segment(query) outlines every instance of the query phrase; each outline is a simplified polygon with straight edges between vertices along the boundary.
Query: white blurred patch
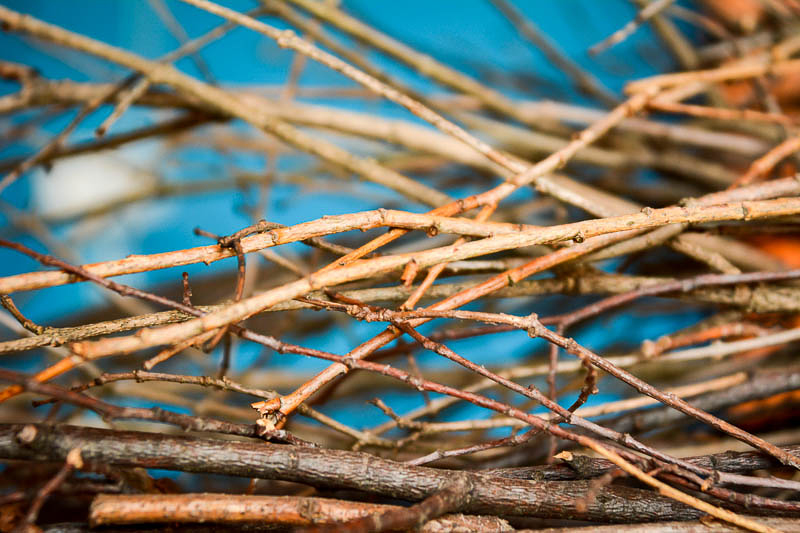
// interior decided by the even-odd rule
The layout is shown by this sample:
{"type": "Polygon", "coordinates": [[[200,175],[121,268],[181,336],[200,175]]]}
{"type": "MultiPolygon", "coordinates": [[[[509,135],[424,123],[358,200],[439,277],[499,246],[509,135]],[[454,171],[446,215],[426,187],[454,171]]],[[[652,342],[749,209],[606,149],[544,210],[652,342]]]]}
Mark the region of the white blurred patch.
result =
{"type": "Polygon", "coordinates": [[[41,170],[32,176],[32,196],[34,209],[45,221],[56,222],[74,218],[68,226],[62,227],[59,233],[65,244],[72,247],[84,262],[107,260],[138,252],[141,248],[141,239],[162,225],[169,210],[156,202],[141,200],[113,208],[99,215],[87,216],[96,210],[146,193],[155,185],[157,178],[151,168],[159,163],[159,152],[151,147],[128,147],[124,149],[77,156],[58,160],[49,172],[41,170]]]}
{"type": "Polygon", "coordinates": [[[35,210],[45,218],[58,218],[75,216],[96,208],[147,190],[154,182],[153,174],[130,163],[117,151],[74,156],[56,161],[50,172],[38,171],[33,177],[33,201],[35,210]]]}

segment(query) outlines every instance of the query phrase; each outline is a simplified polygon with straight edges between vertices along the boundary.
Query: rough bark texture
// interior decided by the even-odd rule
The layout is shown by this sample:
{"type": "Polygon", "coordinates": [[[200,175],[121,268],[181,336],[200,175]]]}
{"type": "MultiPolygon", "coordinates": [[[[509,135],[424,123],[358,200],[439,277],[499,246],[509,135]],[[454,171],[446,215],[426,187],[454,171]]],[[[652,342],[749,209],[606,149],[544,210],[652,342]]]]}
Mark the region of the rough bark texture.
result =
{"type": "Polygon", "coordinates": [[[599,491],[583,512],[576,509],[575,502],[586,498],[589,482],[548,482],[519,480],[409,466],[363,453],[316,449],[258,443],[210,440],[184,436],[170,436],[138,432],[59,426],[35,425],[36,434],[29,443],[23,443],[18,436],[25,425],[0,424],[0,457],[7,459],[49,461],[63,461],[70,450],[79,447],[84,461],[121,466],[153,468],[291,481],[322,487],[356,489],[398,499],[418,501],[441,489],[455,475],[471,476],[474,490],[462,512],[577,519],[603,522],[664,520],[668,518],[692,519],[701,515],[696,510],[648,491],[612,485],[599,491]]]}

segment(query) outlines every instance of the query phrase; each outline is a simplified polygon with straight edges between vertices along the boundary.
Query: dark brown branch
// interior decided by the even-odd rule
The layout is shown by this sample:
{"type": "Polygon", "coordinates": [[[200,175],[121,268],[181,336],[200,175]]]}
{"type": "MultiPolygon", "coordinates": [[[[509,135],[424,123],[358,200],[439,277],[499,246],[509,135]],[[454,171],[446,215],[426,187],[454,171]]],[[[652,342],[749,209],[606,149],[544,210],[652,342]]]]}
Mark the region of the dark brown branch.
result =
{"type": "MultiPolygon", "coordinates": [[[[79,447],[85,461],[121,466],[155,468],[192,472],[292,481],[319,487],[349,488],[412,501],[419,501],[437,492],[452,479],[452,472],[406,465],[364,453],[280,445],[203,439],[191,437],[63,426],[29,425],[26,431],[34,435],[23,442],[19,436],[26,426],[18,424],[0,424],[0,457],[14,460],[62,461],[71,448],[79,447]]],[[[700,512],[649,491],[615,486],[605,487],[583,513],[574,510],[574,501],[587,493],[588,483],[581,481],[557,482],[539,482],[485,476],[474,473],[464,473],[473,485],[472,497],[460,511],[467,513],[568,518],[605,522],[626,522],[697,518],[700,512]]]]}
{"type": "Polygon", "coordinates": [[[27,533],[32,528],[37,518],[42,507],[51,494],[61,487],[73,471],[82,467],[83,463],[79,447],[69,451],[66,456],[64,464],[52,478],[37,492],[36,496],[30,506],[25,518],[16,528],[14,532],[27,533]]]}
{"type": "MultiPolygon", "coordinates": [[[[649,524],[637,524],[606,526],[591,526],[592,533],[719,533],[740,533],[743,529],[719,522],[712,522],[702,519],[698,521],[684,522],[675,521],[649,524]]],[[[797,519],[785,518],[758,518],[759,522],[765,525],[787,533],[800,533],[800,523],[797,519]]],[[[565,527],[559,528],[536,529],[536,533],[586,533],[587,527],[565,527]]],[[[533,530],[518,530],[518,533],[533,533],[533,530]]]]}
{"type": "MultiPolygon", "coordinates": [[[[504,468],[487,470],[481,472],[486,475],[519,479],[542,480],[565,480],[594,478],[602,475],[617,466],[605,459],[582,456],[572,454],[572,461],[548,465],[542,465],[527,467],[504,468]]],[[[719,472],[740,473],[776,468],[781,465],[774,458],[757,452],[737,452],[730,451],[722,453],[684,458],[684,460],[700,467],[712,469],[719,472]]],[[[800,453],[800,444],[782,447],[790,453],[800,453]]]]}

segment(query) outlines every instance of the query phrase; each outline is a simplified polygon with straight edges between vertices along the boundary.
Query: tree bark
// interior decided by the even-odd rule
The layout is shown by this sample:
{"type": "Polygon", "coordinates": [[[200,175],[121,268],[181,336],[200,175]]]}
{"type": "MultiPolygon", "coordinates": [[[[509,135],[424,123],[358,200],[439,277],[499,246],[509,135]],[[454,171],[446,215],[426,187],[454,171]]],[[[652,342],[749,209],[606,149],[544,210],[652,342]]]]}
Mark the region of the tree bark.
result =
{"type": "Polygon", "coordinates": [[[595,492],[595,498],[586,498],[592,486],[586,481],[534,481],[485,476],[477,473],[409,466],[363,453],[258,443],[215,440],[192,437],[66,426],[2,424],[0,428],[0,457],[7,459],[43,461],[63,461],[70,450],[79,448],[84,461],[120,466],[151,468],[290,481],[321,487],[354,489],[403,500],[418,501],[440,490],[456,476],[466,476],[474,487],[461,512],[477,514],[513,515],[609,522],[637,522],[697,519],[701,512],[647,490],[611,485],[595,492]],[[576,502],[586,502],[583,510],[576,509],[576,502]],[[24,438],[20,432],[27,427],[24,438]]]}

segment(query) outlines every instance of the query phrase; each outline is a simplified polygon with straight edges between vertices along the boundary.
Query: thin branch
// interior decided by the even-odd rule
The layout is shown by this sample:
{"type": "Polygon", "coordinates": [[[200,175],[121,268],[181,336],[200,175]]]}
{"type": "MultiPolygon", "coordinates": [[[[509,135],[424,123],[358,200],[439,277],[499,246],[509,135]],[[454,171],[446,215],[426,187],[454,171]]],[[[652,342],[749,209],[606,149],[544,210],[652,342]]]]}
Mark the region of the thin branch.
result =
{"type": "Polygon", "coordinates": [[[656,0],[649,3],[637,13],[634,19],[605,39],[590,47],[588,51],[590,55],[596,55],[605,51],[609,48],[623,41],[631,35],[643,24],[669,7],[675,0],[656,0]]]}
{"type": "Polygon", "coordinates": [[[559,49],[558,45],[538,29],[531,20],[527,18],[512,4],[506,0],[492,0],[492,4],[502,13],[522,36],[531,42],[543,52],[553,65],[560,68],[571,77],[578,88],[595,97],[608,106],[616,106],[619,102],[619,98],[599,81],[596,77],[586,71],[559,49]]]}

